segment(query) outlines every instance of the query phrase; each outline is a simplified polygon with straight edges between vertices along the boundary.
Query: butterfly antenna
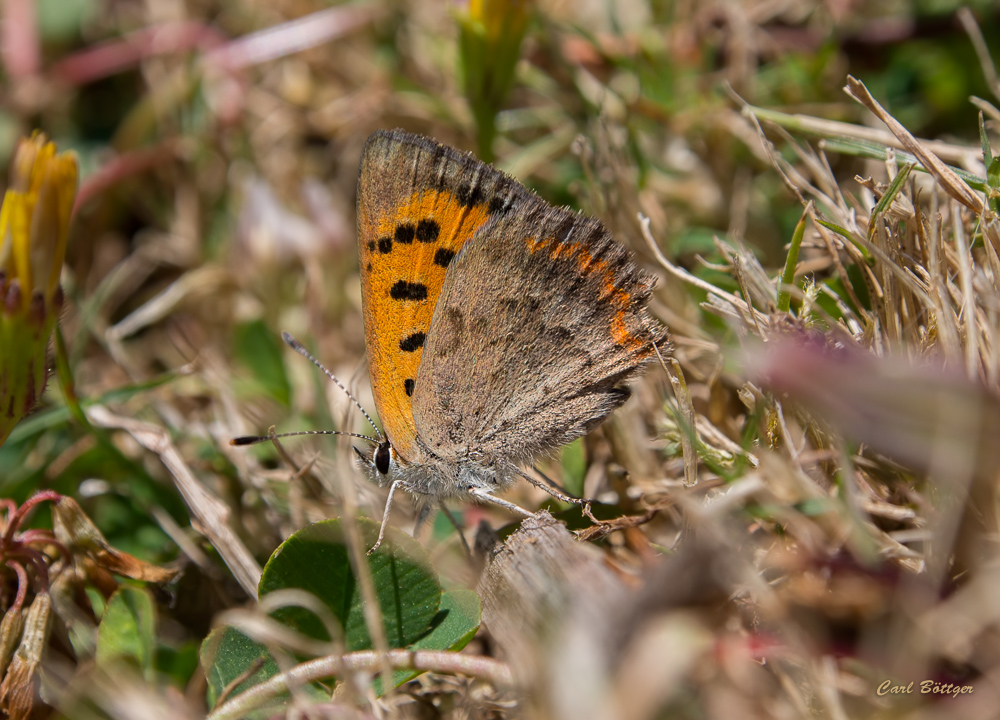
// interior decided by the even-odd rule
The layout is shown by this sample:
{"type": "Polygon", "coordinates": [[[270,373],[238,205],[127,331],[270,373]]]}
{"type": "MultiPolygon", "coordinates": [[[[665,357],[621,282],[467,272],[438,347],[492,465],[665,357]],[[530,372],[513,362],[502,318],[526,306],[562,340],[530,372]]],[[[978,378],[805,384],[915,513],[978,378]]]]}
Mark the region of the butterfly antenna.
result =
{"type": "Polygon", "coordinates": [[[251,445],[280,438],[305,435],[336,435],[353,437],[366,440],[375,444],[379,444],[380,440],[366,435],[348,432],[324,430],[317,430],[313,431],[299,431],[276,434],[271,434],[264,436],[243,436],[234,438],[230,441],[230,445],[241,446],[251,445]]]}
{"type": "MultiPolygon", "coordinates": [[[[309,360],[316,366],[345,393],[361,412],[375,431],[380,443],[386,439],[383,434],[376,425],[371,417],[341,381],[334,375],[319,361],[299,342],[287,332],[282,332],[282,338],[289,346],[309,360]]],[[[351,433],[340,433],[338,434],[351,435],[351,433]]]]}

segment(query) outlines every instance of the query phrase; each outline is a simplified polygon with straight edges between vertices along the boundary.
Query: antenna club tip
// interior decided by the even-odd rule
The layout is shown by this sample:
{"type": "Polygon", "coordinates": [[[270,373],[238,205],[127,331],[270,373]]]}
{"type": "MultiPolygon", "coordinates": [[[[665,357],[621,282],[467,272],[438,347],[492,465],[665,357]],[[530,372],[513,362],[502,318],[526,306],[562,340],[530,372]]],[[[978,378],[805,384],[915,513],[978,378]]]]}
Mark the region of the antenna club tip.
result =
{"type": "Polygon", "coordinates": [[[231,439],[229,444],[232,446],[244,446],[254,444],[259,441],[259,438],[255,436],[242,436],[231,439]]]}
{"type": "Polygon", "coordinates": [[[295,349],[298,350],[302,349],[303,347],[291,334],[286,331],[282,331],[282,338],[286,344],[295,349]]]}

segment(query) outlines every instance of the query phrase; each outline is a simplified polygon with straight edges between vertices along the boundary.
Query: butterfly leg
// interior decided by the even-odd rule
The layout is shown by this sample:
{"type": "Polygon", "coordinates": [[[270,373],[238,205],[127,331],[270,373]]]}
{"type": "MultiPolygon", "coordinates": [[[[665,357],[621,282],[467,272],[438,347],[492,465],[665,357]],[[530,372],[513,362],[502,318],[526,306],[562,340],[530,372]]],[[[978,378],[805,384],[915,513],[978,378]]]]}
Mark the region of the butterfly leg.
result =
{"type": "Polygon", "coordinates": [[[397,488],[404,485],[403,480],[396,480],[391,484],[384,510],[383,518],[380,527],[378,537],[374,545],[368,550],[367,554],[370,555],[376,551],[383,541],[385,531],[390,515],[390,511],[394,494],[397,488]]]}
{"type": "Polygon", "coordinates": [[[533,513],[511,502],[502,499],[493,495],[487,490],[475,487],[468,490],[469,494],[482,501],[497,505],[517,514],[527,517],[532,517],[533,513]]]}
{"type": "Polygon", "coordinates": [[[550,478],[537,467],[532,465],[532,469],[544,480],[544,483],[518,470],[519,474],[531,484],[543,490],[554,497],[564,502],[568,502],[578,504],[583,500],[570,495],[555,481],[550,478]]]}
{"type": "Polygon", "coordinates": [[[569,495],[563,491],[561,487],[536,467],[531,468],[542,477],[546,481],[544,483],[530,476],[517,468],[517,473],[533,485],[543,490],[558,500],[582,506],[582,511],[585,516],[595,524],[600,524],[600,521],[592,515],[591,505],[594,500],[586,498],[579,498],[569,495]]]}

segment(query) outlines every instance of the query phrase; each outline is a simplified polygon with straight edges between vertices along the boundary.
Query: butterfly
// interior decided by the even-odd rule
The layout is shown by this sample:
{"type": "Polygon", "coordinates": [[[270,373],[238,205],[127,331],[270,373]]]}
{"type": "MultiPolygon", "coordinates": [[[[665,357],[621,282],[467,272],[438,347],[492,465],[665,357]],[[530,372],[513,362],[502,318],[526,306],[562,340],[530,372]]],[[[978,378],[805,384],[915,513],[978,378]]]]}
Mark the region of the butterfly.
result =
{"type": "MultiPolygon", "coordinates": [[[[529,513],[497,496],[520,477],[537,484],[520,466],[589,432],[626,401],[630,393],[624,384],[667,342],[665,330],[647,312],[654,278],[637,267],[631,254],[594,218],[550,205],[514,179],[475,158],[433,140],[399,130],[377,131],[369,138],[361,156],[358,185],[357,218],[364,324],[369,371],[376,409],[384,430],[369,440],[371,448],[355,450],[374,481],[390,488],[382,524],[383,533],[395,490],[407,490],[426,508],[451,498],[494,503],[524,514],[529,513]]],[[[312,359],[299,344],[286,337],[295,348],[312,359]]]]}

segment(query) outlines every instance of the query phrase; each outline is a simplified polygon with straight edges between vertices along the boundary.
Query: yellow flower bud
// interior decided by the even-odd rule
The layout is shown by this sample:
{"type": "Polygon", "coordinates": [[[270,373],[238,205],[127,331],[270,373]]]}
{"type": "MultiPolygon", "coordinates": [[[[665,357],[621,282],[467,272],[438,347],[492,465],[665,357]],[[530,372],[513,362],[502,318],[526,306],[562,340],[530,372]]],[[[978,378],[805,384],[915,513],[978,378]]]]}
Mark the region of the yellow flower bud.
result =
{"type": "Polygon", "coordinates": [[[516,41],[519,46],[527,21],[528,0],[470,0],[468,12],[468,18],[482,27],[490,43],[495,45],[504,42],[516,41]]]}
{"type": "Polygon", "coordinates": [[[62,305],[62,293],[59,283],[78,183],[78,165],[74,153],[56,153],[56,147],[37,131],[28,139],[22,139],[15,151],[8,188],[0,208],[0,444],[4,441],[15,424],[32,409],[43,391],[48,374],[46,359],[48,344],[62,305]]]}
{"type": "Polygon", "coordinates": [[[486,161],[492,161],[492,143],[495,132],[495,116],[501,109],[514,80],[514,74],[529,17],[530,0],[470,0],[467,13],[459,13],[459,52],[464,89],[478,126],[480,157],[486,161]]]}

